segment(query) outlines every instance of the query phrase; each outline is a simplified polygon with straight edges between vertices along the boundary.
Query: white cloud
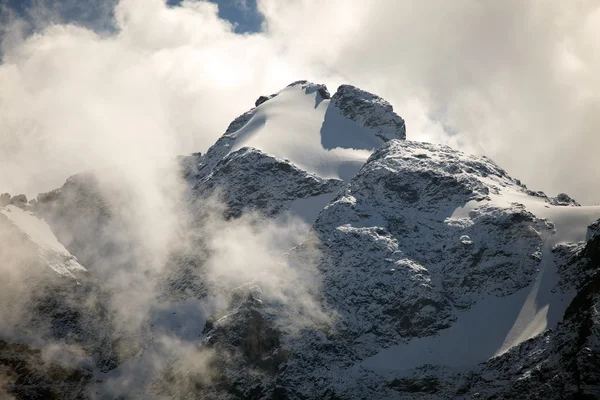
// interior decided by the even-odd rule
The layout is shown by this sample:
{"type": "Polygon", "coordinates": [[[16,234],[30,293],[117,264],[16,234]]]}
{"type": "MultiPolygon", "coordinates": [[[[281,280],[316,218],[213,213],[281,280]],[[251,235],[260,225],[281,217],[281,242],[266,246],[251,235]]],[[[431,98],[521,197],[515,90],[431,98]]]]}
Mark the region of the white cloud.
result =
{"type": "Polygon", "coordinates": [[[420,2],[416,1],[377,1],[354,3],[300,0],[285,4],[272,0],[262,0],[260,4],[266,15],[269,38],[288,43],[287,51],[301,59],[318,62],[319,71],[326,71],[383,96],[394,104],[398,112],[406,118],[408,138],[448,142],[452,145],[491,156],[510,172],[533,187],[551,192],[566,191],[584,202],[599,202],[600,197],[595,185],[600,168],[593,160],[597,139],[598,122],[593,111],[598,108],[600,88],[595,72],[599,66],[599,4],[593,1],[571,2],[552,1],[541,3],[534,1],[481,2],[472,0],[420,2]],[[458,134],[451,136],[438,134],[441,124],[458,134]]]}
{"type": "Polygon", "coordinates": [[[70,25],[52,25],[21,43],[16,41],[6,48],[4,64],[0,66],[0,133],[0,158],[3,171],[0,180],[2,190],[32,194],[60,186],[69,175],[82,170],[118,163],[142,169],[172,158],[176,154],[205,150],[225,129],[230,120],[247,109],[260,93],[272,91],[286,84],[296,76],[263,36],[235,36],[230,25],[217,17],[215,6],[209,3],[184,3],[183,7],[167,8],[163,2],[127,0],[120,3],[115,14],[119,31],[115,36],[104,37],[83,28],[70,25]]]}
{"type": "Polygon", "coordinates": [[[167,7],[162,0],[121,0],[115,11],[117,34],[100,36],[81,27],[54,25],[21,41],[22,25],[15,19],[9,24],[4,64],[0,68],[0,123],[1,189],[33,193],[56,187],[70,174],[120,159],[156,158],[204,150],[220,135],[233,117],[249,108],[258,95],[272,92],[301,77],[336,85],[347,81],[379,94],[391,101],[407,121],[409,138],[444,142],[491,156],[512,173],[536,189],[567,192],[587,203],[600,201],[594,182],[600,168],[594,161],[600,82],[596,75],[600,62],[598,51],[600,10],[594,1],[566,2],[505,1],[488,3],[471,0],[422,2],[412,1],[366,1],[362,2],[299,0],[285,2],[262,0],[257,5],[265,18],[263,34],[235,35],[231,24],[218,18],[214,3],[185,1],[182,7],[167,7]],[[457,135],[444,134],[443,125],[457,135]]]}

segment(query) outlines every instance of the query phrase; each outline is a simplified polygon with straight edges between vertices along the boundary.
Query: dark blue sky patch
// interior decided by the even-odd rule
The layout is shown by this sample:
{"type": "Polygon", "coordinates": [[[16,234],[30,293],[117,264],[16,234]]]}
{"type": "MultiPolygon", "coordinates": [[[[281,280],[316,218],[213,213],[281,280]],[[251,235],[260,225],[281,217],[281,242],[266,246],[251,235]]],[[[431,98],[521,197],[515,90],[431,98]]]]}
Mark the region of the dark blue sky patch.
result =
{"type": "MultiPolygon", "coordinates": [[[[263,21],[263,16],[257,11],[257,0],[208,0],[217,4],[219,8],[219,17],[229,21],[235,26],[235,32],[239,34],[259,32],[263,21]]],[[[167,4],[171,6],[178,6],[183,0],[168,0],[167,4]]]]}
{"type": "MultiPolygon", "coordinates": [[[[0,0],[0,22],[7,18],[6,8],[12,11],[14,15],[23,19],[31,24],[31,32],[41,28],[50,23],[71,23],[83,26],[98,32],[111,32],[115,30],[114,23],[114,8],[119,0],[0,0]],[[43,13],[42,21],[36,20],[36,14],[32,12],[33,8],[39,10],[43,8],[47,11],[43,13]]],[[[235,33],[251,33],[260,31],[263,20],[262,16],[257,10],[257,0],[209,0],[218,5],[220,17],[231,22],[235,27],[235,33]]],[[[179,6],[183,0],[167,0],[167,4],[174,7],[179,6]]]]}
{"type": "MultiPolygon", "coordinates": [[[[5,6],[12,11],[14,16],[21,18],[30,23],[32,31],[42,28],[51,23],[70,23],[80,25],[97,32],[110,32],[114,30],[114,8],[119,0],[0,0],[0,4],[5,6]]],[[[0,8],[0,12],[6,12],[0,8]]],[[[0,17],[8,17],[6,15],[0,17]]]]}

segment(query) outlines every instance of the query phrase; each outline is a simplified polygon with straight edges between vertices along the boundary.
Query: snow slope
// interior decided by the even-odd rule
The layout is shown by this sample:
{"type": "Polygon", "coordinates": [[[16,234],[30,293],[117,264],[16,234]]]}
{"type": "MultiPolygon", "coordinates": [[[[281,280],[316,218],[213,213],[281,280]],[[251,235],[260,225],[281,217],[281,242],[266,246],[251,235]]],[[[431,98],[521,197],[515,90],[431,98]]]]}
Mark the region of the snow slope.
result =
{"type": "MultiPolygon", "coordinates": [[[[342,147],[344,141],[333,141],[325,148],[321,142],[321,129],[330,100],[322,100],[315,105],[318,92],[307,95],[300,93],[304,89],[300,85],[289,87],[281,91],[278,96],[260,105],[252,118],[243,128],[232,134],[236,140],[230,151],[235,151],[243,147],[253,147],[271,155],[289,160],[303,170],[325,178],[348,178],[362,166],[374,148],[378,147],[377,138],[373,137],[370,142],[363,137],[364,143],[357,142],[357,148],[342,147]]],[[[356,135],[363,133],[358,126],[348,121],[351,129],[350,133],[356,135]]]]}
{"type": "Polygon", "coordinates": [[[352,177],[364,163],[373,151],[390,138],[404,139],[404,121],[394,113],[392,107],[381,98],[347,85],[330,99],[324,86],[302,81],[290,85],[268,100],[241,116],[231,124],[225,135],[208,151],[200,168],[213,166],[230,153],[245,147],[254,147],[274,157],[286,160],[309,173],[322,177],[346,180],[352,177]],[[349,113],[344,107],[366,107],[371,114],[369,118],[379,118],[385,122],[377,125],[362,117],[353,119],[348,117],[349,113]]]}
{"type": "Polygon", "coordinates": [[[496,355],[502,354],[514,346],[539,334],[549,328],[555,328],[575,294],[573,291],[564,292],[558,288],[559,278],[552,250],[558,243],[582,243],[586,240],[587,227],[600,217],[600,206],[558,206],[550,204],[538,197],[529,196],[524,193],[509,190],[502,196],[497,196],[491,200],[497,203],[507,202],[524,204],[526,208],[539,217],[547,219],[555,225],[555,231],[545,240],[539,272],[516,319],[503,344],[496,355]]]}
{"type": "Polygon", "coordinates": [[[494,356],[498,356],[549,329],[555,329],[576,292],[562,290],[559,286],[559,278],[552,250],[557,243],[580,243],[585,241],[588,226],[600,217],[600,206],[559,206],[550,204],[547,198],[532,196],[519,187],[506,186],[498,194],[491,194],[489,200],[470,201],[454,211],[447,221],[467,219],[473,210],[487,205],[502,208],[520,204],[536,216],[547,220],[553,224],[554,231],[545,233],[539,268],[531,284],[506,297],[486,296],[469,309],[458,313],[456,322],[449,328],[441,331],[436,335],[412,340],[408,343],[391,347],[364,361],[362,367],[382,372],[405,371],[427,364],[455,367],[471,367],[494,356]]]}
{"type": "Polygon", "coordinates": [[[45,221],[37,217],[31,213],[13,205],[9,205],[0,209],[0,213],[6,217],[11,224],[25,234],[31,241],[37,245],[38,255],[42,264],[48,267],[61,276],[68,276],[75,278],[75,273],[86,271],[84,267],[80,265],[76,258],[70,254],[66,248],[60,243],[51,229],[45,221]]]}

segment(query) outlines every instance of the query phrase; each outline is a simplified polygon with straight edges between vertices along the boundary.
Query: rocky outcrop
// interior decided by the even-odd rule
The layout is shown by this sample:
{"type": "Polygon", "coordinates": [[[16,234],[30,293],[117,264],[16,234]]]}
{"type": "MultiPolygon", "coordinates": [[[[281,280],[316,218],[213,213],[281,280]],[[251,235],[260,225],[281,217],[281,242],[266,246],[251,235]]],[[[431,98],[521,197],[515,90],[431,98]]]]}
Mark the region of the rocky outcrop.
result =
{"type": "Polygon", "coordinates": [[[600,233],[600,220],[598,220],[592,224],[588,227],[586,237],[586,241],[590,241],[592,239],[596,238],[600,233]]]}
{"type": "Polygon", "coordinates": [[[562,206],[581,206],[579,203],[566,194],[565,193],[561,193],[554,197],[549,199],[549,203],[553,205],[562,206]]]}
{"type": "Polygon", "coordinates": [[[259,150],[251,148],[243,148],[228,155],[215,165],[211,174],[197,183],[194,188],[195,193],[200,197],[213,195],[218,190],[227,205],[227,217],[239,217],[243,211],[257,211],[266,216],[274,217],[289,209],[294,201],[311,197],[336,193],[342,186],[342,181],[335,179],[324,179],[304,171],[295,166],[288,161],[272,157],[259,150]]]}
{"type": "Polygon", "coordinates": [[[376,135],[385,141],[393,139],[406,139],[406,133],[405,121],[393,111],[392,105],[380,97],[357,88],[351,85],[341,85],[331,99],[332,104],[338,107],[343,115],[365,127],[371,128],[376,130],[376,135]]]}
{"type": "Polygon", "coordinates": [[[26,195],[22,194],[12,196],[8,204],[14,205],[19,207],[23,207],[27,205],[28,201],[26,195]]]}
{"type": "Polygon", "coordinates": [[[26,400],[31,399],[74,399],[87,397],[88,387],[93,375],[93,371],[90,366],[80,365],[66,365],[60,362],[48,360],[40,350],[33,349],[24,344],[10,343],[0,340],[0,397],[8,399],[26,400]]]}
{"type": "Polygon", "coordinates": [[[111,224],[115,223],[109,200],[102,193],[97,176],[90,172],[75,175],[69,178],[61,188],[47,193],[42,193],[37,196],[38,204],[35,212],[47,220],[60,242],[85,265],[92,266],[96,262],[110,255],[117,259],[120,246],[117,245],[118,238],[111,232],[119,231],[111,224]]]}
{"type": "Polygon", "coordinates": [[[543,191],[535,191],[527,189],[526,185],[522,184],[519,180],[516,181],[524,188],[526,193],[531,196],[542,198],[549,204],[556,206],[574,206],[578,207],[582,205],[580,204],[565,193],[561,193],[554,197],[550,197],[546,195],[543,191]]]}
{"type": "Polygon", "coordinates": [[[203,357],[210,360],[207,370],[203,372],[204,376],[186,368],[189,362],[185,357],[174,362],[172,367],[167,370],[154,385],[157,393],[175,398],[196,398],[203,396],[221,397],[225,394],[231,398],[250,399],[271,398],[276,391],[274,376],[285,361],[289,358],[289,354],[281,347],[282,333],[276,324],[277,317],[273,308],[262,301],[260,288],[254,285],[245,285],[234,290],[231,294],[230,305],[219,317],[215,316],[206,323],[202,340],[204,353],[199,353],[197,357],[203,357]],[[210,380],[205,379],[210,374],[210,380]]]}
{"type": "Polygon", "coordinates": [[[595,255],[600,254],[600,241],[589,239],[579,256],[590,276],[582,285],[564,314],[564,318],[557,328],[526,342],[504,354],[485,363],[471,373],[471,384],[465,396],[469,394],[485,398],[573,399],[591,399],[600,397],[600,380],[597,373],[600,368],[600,320],[597,315],[600,308],[600,259],[595,255]]]}
{"type": "MultiPolygon", "coordinates": [[[[332,274],[331,283],[334,287],[346,272],[336,272],[336,266],[352,269],[351,265],[359,265],[370,270],[368,281],[377,276],[396,284],[410,282],[422,290],[428,290],[447,300],[455,307],[469,307],[483,294],[508,295],[529,284],[541,260],[536,255],[543,247],[543,234],[551,232],[553,227],[518,205],[506,207],[488,205],[484,200],[492,193],[498,193],[506,185],[518,187],[505,172],[489,161],[469,156],[446,147],[406,141],[392,141],[374,154],[341,195],[332,201],[321,213],[315,227],[325,247],[333,249],[331,267],[325,268],[326,274],[332,274]],[[454,210],[470,201],[482,203],[463,217],[452,217],[454,210]],[[409,270],[413,278],[400,278],[395,276],[409,270]],[[356,256],[345,258],[340,255],[351,250],[356,256]]],[[[434,301],[435,307],[423,307],[428,312],[443,310],[447,314],[437,315],[435,321],[447,321],[450,304],[434,301]]],[[[404,288],[394,290],[382,290],[383,293],[403,293],[408,297],[413,296],[404,288]]],[[[350,293],[342,292],[339,298],[351,298],[350,293]]],[[[370,293],[377,293],[375,283],[370,293]]],[[[373,315],[372,320],[379,320],[380,316],[373,315]]],[[[425,323],[426,331],[433,325],[425,323]]],[[[354,290],[345,283],[346,290],[354,290]]]]}
{"type": "Polygon", "coordinates": [[[293,87],[298,86],[302,88],[305,92],[305,94],[309,94],[317,92],[322,99],[330,99],[331,97],[327,88],[325,84],[317,84],[310,82],[306,80],[300,80],[292,83],[287,87],[293,87]]]}
{"type": "Polygon", "coordinates": [[[276,94],[272,94],[268,96],[260,96],[255,102],[255,107],[257,107],[269,100],[278,95],[276,94]]]}
{"type": "Polygon", "coordinates": [[[226,315],[213,322],[208,323],[205,329],[206,333],[205,341],[210,348],[217,348],[230,354],[242,356],[239,361],[265,371],[274,372],[287,356],[280,351],[281,339],[281,333],[275,325],[273,316],[269,315],[273,311],[266,308],[262,300],[260,287],[255,286],[244,286],[234,290],[232,294],[231,305],[226,315]],[[241,350],[240,354],[236,353],[241,350]]]}
{"type": "Polygon", "coordinates": [[[0,207],[2,207],[7,205],[10,203],[11,195],[8,193],[4,193],[0,195],[0,207]]]}

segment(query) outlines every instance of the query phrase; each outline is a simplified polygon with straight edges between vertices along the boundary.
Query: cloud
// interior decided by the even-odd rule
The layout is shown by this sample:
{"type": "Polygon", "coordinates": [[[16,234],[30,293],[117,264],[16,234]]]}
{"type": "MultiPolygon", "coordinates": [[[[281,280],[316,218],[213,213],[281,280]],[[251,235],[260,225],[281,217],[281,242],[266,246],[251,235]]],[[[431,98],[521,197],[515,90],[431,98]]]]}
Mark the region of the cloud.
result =
{"type": "MultiPolygon", "coordinates": [[[[496,4],[465,0],[456,2],[366,1],[350,5],[343,1],[292,0],[284,3],[272,0],[258,1],[258,11],[264,15],[263,33],[236,35],[230,22],[219,19],[215,3],[186,1],[179,7],[167,7],[162,0],[121,0],[112,14],[105,9],[113,4],[107,0],[101,15],[114,15],[115,32],[99,34],[77,25],[51,25],[24,39],[23,21],[13,17],[5,28],[4,62],[0,69],[1,156],[3,171],[0,188],[32,193],[58,186],[65,177],[75,172],[131,157],[152,157],[205,150],[220,135],[233,117],[249,108],[259,94],[270,93],[301,77],[333,85],[347,81],[379,94],[391,101],[407,122],[409,138],[447,143],[465,150],[488,155],[532,187],[552,192],[565,191],[584,202],[597,202],[600,198],[594,184],[600,168],[593,162],[596,140],[599,79],[595,76],[600,62],[597,52],[600,10],[596,1],[564,2],[508,1],[496,4]]],[[[40,22],[47,13],[31,11],[40,22]]]]}
{"type": "Polygon", "coordinates": [[[143,166],[172,158],[176,154],[204,150],[221,134],[232,119],[252,105],[258,93],[272,91],[289,82],[297,73],[287,72],[288,67],[278,59],[275,51],[262,36],[239,36],[233,33],[231,25],[218,18],[214,4],[184,2],[182,7],[168,8],[159,0],[142,1],[125,0],[114,10],[118,33],[107,37],[75,25],[51,25],[22,42],[7,47],[0,70],[0,81],[3,89],[0,95],[0,132],[0,156],[3,172],[0,179],[0,187],[11,192],[23,191],[31,195],[57,187],[71,174],[83,170],[124,163],[130,167],[143,166]]]}
{"type": "Polygon", "coordinates": [[[198,228],[202,235],[202,242],[210,255],[205,265],[206,271],[205,282],[214,288],[229,294],[233,290],[249,284],[257,285],[261,289],[263,301],[279,304],[283,308],[279,311],[281,328],[293,332],[315,324],[330,323],[330,317],[317,300],[321,288],[320,274],[316,267],[320,259],[320,253],[317,247],[318,240],[305,222],[293,216],[283,216],[275,220],[266,219],[256,213],[248,212],[236,219],[226,219],[221,199],[216,195],[201,201],[198,207],[207,216],[194,219],[202,221],[198,228]],[[295,248],[302,243],[302,249],[295,248]]]}
{"type": "Polygon", "coordinates": [[[597,202],[600,198],[595,182],[600,167],[593,162],[599,122],[592,111],[598,107],[598,53],[600,6],[592,1],[569,3],[554,1],[541,3],[533,1],[480,2],[471,0],[422,2],[411,1],[363,2],[356,8],[341,2],[297,1],[284,5],[273,0],[263,0],[260,4],[266,16],[269,37],[292,44],[287,48],[300,59],[320,56],[322,68],[377,93],[390,100],[407,121],[409,138],[446,142],[456,147],[488,155],[531,186],[552,192],[565,191],[585,202],[597,202]]]}

